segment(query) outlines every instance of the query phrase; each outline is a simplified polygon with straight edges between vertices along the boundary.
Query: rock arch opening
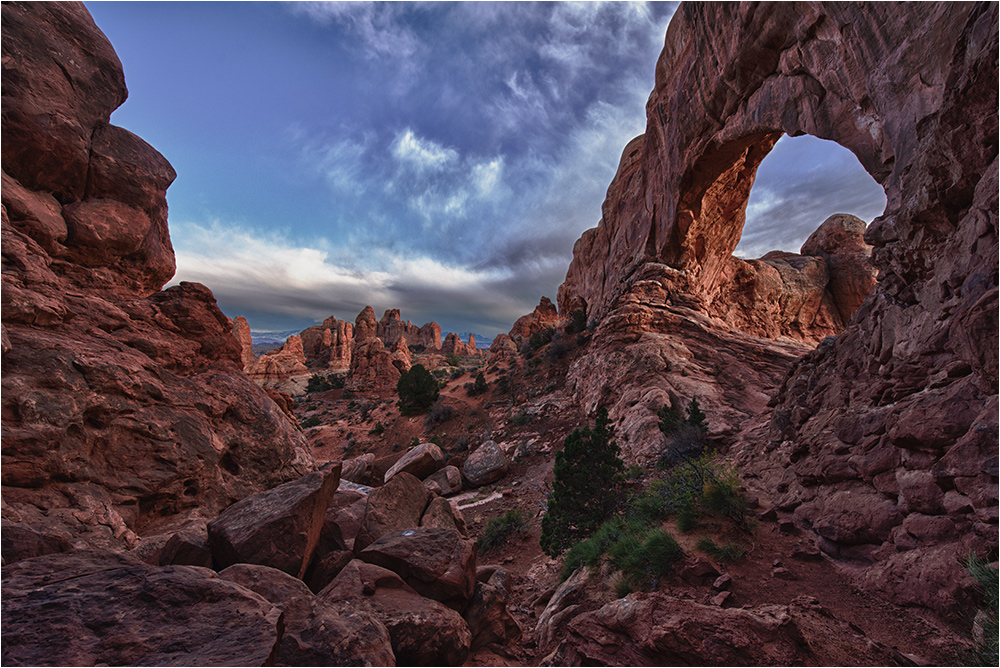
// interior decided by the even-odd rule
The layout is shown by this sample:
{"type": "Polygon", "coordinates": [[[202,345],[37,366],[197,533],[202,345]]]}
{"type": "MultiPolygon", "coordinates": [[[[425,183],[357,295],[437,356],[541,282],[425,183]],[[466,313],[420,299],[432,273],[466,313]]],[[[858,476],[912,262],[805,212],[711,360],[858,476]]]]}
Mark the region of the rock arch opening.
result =
{"type": "Polygon", "coordinates": [[[799,252],[803,244],[822,222],[834,214],[851,214],[868,224],[885,210],[886,198],[884,190],[861,165],[853,153],[835,142],[808,135],[796,137],[783,135],[760,163],[746,206],[745,221],[734,255],[743,259],[758,258],[771,251],[799,252]]]}
{"type": "Polygon", "coordinates": [[[871,263],[871,248],[863,240],[867,224],[885,209],[886,197],[883,189],[849,150],[834,142],[807,135],[791,137],[777,130],[749,134],[708,148],[685,175],[681,185],[676,221],[674,254],[668,252],[663,260],[692,277],[690,286],[709,313],[744,331],[769,338],[788,337],[810,344],[841,331],[875,284],[876,271],[871,263]]]}

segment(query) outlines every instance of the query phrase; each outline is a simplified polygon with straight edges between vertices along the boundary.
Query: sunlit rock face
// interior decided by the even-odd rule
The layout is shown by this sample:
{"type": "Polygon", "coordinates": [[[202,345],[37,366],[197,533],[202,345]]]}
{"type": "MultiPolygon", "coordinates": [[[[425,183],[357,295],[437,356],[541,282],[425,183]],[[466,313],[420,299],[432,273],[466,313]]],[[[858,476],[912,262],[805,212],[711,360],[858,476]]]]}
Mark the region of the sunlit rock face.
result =
{"type": "Polygon", "coordinates": [[[3,4],[3,287],[2,470],[4,518],[38,533],[101,546],[132,546],[147,529],[197,507],[211,513],[246,495],[298,477],[312,466],[303,436],[284,412],[244,374],[240,346],[209,289],[191,282],[160,291],[175,269],[167,225],[166,189],[175,176],[168,162],[142,139],[108,123],[111,113],[127,96],[119,58],[82,4],[58,3],[3,4]]]}
{"type": "Polygon", "coordinates": [[[600,324],[589,352],[571,371],[570,382],[587,409],[609,404],[627,453],[634,458],[662,447],[651,411],[673,396],[699,396],[714,436],[735,436],[763,414],[763,424],[736,444],[744,472],[823,540],[828,554],[868,563],[863,582],[897,600],[953,614],[967,592],[958,558],[971,550],[994,555],[997,548],[997,4],[693,3],[681,5],[670,26],[647,108],[647,132],[626,147],[597,227],[581,236],[558,299],[562,314],[583,306],[600,324]],[[879,280],[864,299],[857,298],[869,278],[856,237],[843,248],[839,231],[821,228],[803,248],[804,256],[767,256],[759,264],[733,259],[755,170],[782,133],[828,138],[849,149],[886,192],[888,208],[863,233],[879,280]],[[802,308],[784,309],[777,280],[815,294],[824,270],[833,304],[820,305],[811,323],[802,308]],[[820,342],[818,348],[794,362],[796,342],[820,342]]]}

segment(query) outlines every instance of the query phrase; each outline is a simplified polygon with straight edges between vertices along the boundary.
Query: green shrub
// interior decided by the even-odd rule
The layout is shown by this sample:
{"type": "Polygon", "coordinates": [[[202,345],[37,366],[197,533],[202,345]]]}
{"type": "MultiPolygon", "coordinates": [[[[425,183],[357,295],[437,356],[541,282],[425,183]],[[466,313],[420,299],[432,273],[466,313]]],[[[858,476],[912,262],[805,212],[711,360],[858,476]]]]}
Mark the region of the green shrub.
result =
{"type": "Polygon", "coordinates": [[[439,394],[439,388],[438,383],[430,373],[420,364],[415,364],[406,372],[401,375],[397,383],[397,392],[399,396],[398,406],[404,415],[409,415],[422,412],[431,407],[438,398],[439,394]]]}
{"type": "Polygon", "coordinates": [[[585,566],[592,567],[597,565],[602,557],[604,552],[594,540],[586,540],[578,543],[573,546],[567,551],[563,564],[561,572],[561,579],[565,580],[581,566],[585,566]]]}
{"type": "Polygon", "coordinates": [[[380,421],[375,424],[372,430],[369,431],[370,435],[380,435],[384,433],[385,429],[384,425],[380,421]]]}
{"type": "Polygon", "coordinates": [[[976,583],[980,601],[977,619],[981,633],[974,637],[974,649],[970,652],[964,652],[959,655],[959,665],[986,666],[997,666],[1000,653],[998,646],[998,613],[1000,609],[1000,601],[998,601],[998,588],[999,584],[997,569],[979,558],[974,554],[970,554],[964,564],[976,583]]]}
{"type": "Polygon", "coordinates": [[[452,406],[444,404],[442,400],[438,400],[430,410],[424,420],[425,427],[429,429],[437,425],[445,422],[453,417],[456,411],[452,406]]]}
{"type": "Polygon", "coordinates": [[[704,450],[708,428],[707,417],[700,407],[696,398],[692,398],[686,412],[686,416],[683,420],[678,412],[668,405],[664,405],[657,413],[659,420],[659,429],[667,439],[667,445],[658,462],[659,468],[668,468],[686,459],[698,456],[704,450]]]}
{"type": "Polygon", "coordinates": [[[457,353],[451,352],[445,355],[445,361],[448,366],[461,366],[462,362],[461,358],[457,353]]]}
{"type": "Polygon", "coordinates": [[[307,429],[312,427],[319,426],[321,423],[320,417],[316,415],[308,417],[301,421],[300,425],[303,429],[307,429]]]}
{"type": "Polygon", "coordinates": [[[480,371],[476,376],[474,382],[465,386],[468,396],[476,396],[484,393],[489,389],[484,374],[480,371]]]}
{"type": "Polygon", "coordinates": [[[587,322],[586,311],[583,309],[578,309],[571,312],[571,320],[570,333],[574,334],[584,332],[587,328],[587,322]]]}
{"type": "Polygon", "coordinates": [[[727,542],[720,546],[711,537],[703,536],[697,542],[696,546],[700,550],[719,561],[728,562],[733,562],[742,559],[746,554],[746,549],[732,542],[727,542]]]}
{"type": "Polygon", "coordinates": [[[330,374],[326,375],[318,374],[312,374],[309,379],[306,390],[308,393],[319,392],[335,389],[341,389],[345,387],[346,377],[344,374],[330,374]]]}
{"type": "Polygon", "coordinates": [[[649,528],[637,522],[615,518],[606,522],[588,539],[576,544],[567,552],[561,575],[564,579],[581,566],[595,567],[599,564],[603,556],[607,554],[609,563],[621,572],[627,587],[619,581],[616,591],[620,585],[625,593],[617,592],[621,597],[632,591],[655,586],[660,578],[666,575],[683,555],[683,551],[670,534],[660,528],[649,528]]]}
{"type": "Polygon", "coordinates": [[[619,482],[624,466],[620,458],[620,450],[612,439],[614,433],[606,409],[602,408],[598,414],[594,428],[575,429],[565,440],[563,450],[556,454],[553,488],[547,504],[547,514],[543,517],[540,545],[548,555],[557,556],[575,543],[594,533],[600,525],[614,514],[621,502],[619,482]]]}
{"type": "Polygon", "coordinates": [[[485,528],[483,535],[479,540],[479,547],[482,554],[501,549],[515,534],[522,533],[527,530],[528,522],[526,516],[519,510],[511,510],[501,516],[490,519],[485,528]]]}
{"type": "Polygon", "coordinates": [[[537,350],[546,345],[552,340],[555,330],[552,326],[535,333],[533,333],[529,339],[529,345],[532,351],[537,350]]]}

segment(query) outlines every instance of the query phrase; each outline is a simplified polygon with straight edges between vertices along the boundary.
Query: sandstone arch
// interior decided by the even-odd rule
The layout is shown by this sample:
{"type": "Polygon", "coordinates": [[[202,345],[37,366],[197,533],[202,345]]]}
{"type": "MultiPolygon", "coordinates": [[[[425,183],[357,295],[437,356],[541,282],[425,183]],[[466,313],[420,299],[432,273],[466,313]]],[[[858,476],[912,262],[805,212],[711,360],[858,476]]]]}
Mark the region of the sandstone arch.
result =
{"type": "Polygon", "coordinates": [[[829,555],[867,565],[861,581],[896,600],[955,616],[965,590],[959,560],[970,551],[995,555],[997,548],[998,192],[997,141],[998,6],[994,3],[760,3],[693,3],[681,5],[668,30],[647,109],[647,132],[627,145],[604,204],[600,224],[580,238],[558,300],[563,316],[575,304],[587,303],[590,317],[601,320],[590,352],[571,369],[570,385],[587,410],[609,404],[626,453],[640,459],[657,437],[653,411],[673,396],[699,396],[718,440],[728,442],[765,496],[811,531],[829,555]],[[754,170],[781,133],[830,139],[851,150],[887,194],[886,210],[866,231],[879,281],[840,336],[825,340],[784,378],[782,368],[805,350],[768,341],[795,334],[775,327],[758,302],[745,301],[729,255],[735,247],[754,170]],[[773,380],[780,379],[769,408],[748,386],[770,394],[773,380]]]}

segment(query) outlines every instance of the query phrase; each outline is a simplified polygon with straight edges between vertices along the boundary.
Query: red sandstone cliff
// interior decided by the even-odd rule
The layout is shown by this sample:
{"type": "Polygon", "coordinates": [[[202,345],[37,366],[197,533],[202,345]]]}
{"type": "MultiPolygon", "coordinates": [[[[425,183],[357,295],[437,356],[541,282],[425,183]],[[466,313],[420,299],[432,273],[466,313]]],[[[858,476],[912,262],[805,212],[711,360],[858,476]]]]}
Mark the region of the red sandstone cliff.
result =
{"type": "MultiPolygon", "coordinates": [[[[610,405],[626,449],[633,457],[658,447],[654,411],[673,394],[699,397],[716,437],[732,437],[763,414],[771,423],[738,439],[737,452],[743,467],[776,505],[818,536],[827,555],[863,565],[862,583],[898,601],[952,614],[968,589],[958,560],[970,551],[997,554],[997,206],[997,4],[694,3],[681,5],[670,26],[647,108],[647,132],[627,146],[605,201],[601,223],[580,238],[558,300],[563,315],[581,307],[600,322],[591,350],[571,371],[570,382],[584,406],[610,405]],[[812,134],[848,147],[886,191],[888,208],[865,232],[879,280],[864,302],[849,297],[824,311],[847,328],[798,361],[785,379],[783,368],[805,348],[773,342],[781,335],[809,342],[840,331],[835,321],[806,323],[783,312],[781,291],[745,298],[762,267],[733,258],[756,168],[781,134],[812,134]],[[777,384],[780,390],[767,409],[766,401],[777,384]]],[[[863,249],[830,256],[831,235],[820,234],[802,249],[825,263],[832,290],[857,294],[864,272],[844,269],[863,249]]],[[[800,268],[775,266],[790,259],[774,255],[763,260],[784,277],[791,271],[820,271],[815,261],[794,259],[800,268]]]]}
{"type": "Polygon", "coordinates": [[[168,162],[144,141],[107,121],[127,95],[119,58],[81,3],[4,3],[3,8],[2,232],[3,236],[2,478],[4,524],[93,545],[131,546],[146,529],[189,509],[213,513],[239,498],[299,476],[313,466],[304,439],[292,421],[243,373],[241,351],[228,318],[220,312],[209,289],[189,282],[161,291],[176,266],[168,232],[165,192],[175,175],[168,162]]]}

